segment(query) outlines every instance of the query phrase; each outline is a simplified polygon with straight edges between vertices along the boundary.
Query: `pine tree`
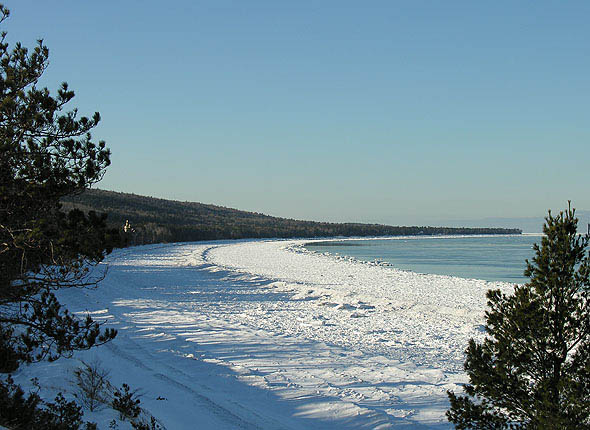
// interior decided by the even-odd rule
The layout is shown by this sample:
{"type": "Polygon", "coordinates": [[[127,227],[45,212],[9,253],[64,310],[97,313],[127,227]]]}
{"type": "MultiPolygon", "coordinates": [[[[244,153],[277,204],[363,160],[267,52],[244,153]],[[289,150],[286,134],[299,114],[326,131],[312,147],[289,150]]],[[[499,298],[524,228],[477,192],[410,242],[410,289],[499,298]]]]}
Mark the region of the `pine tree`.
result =
{"type": "Polygon", "coordinates": [[[513,294],[506,295],[497,290],[490,290],[487,295],[489,308],[486,313],[486,337],[482,344],[471,340],[467,349],[464,367],[471,382],[463,388],[466,395],[460,396],[448,391],[451,406],[447,414],[448,419],[459,429],[590,429],[590,263],[587,249],[590,237],[578,235],[575,211],[569,208],[557,216],[548,215],[543,230],[545,235],[540,246],[534,245],[535,257],[527,263],[525,274],[531,280],[523,285],[516,285],[513,294]]]}
{"type": "MultiPolygon", "coordinates": [[[[92,272],[92,267],[100,262],[117,241],[117,232],[106,229],[105,216],[74,210],[66,213],[61,210],[60,199],[83,191],[102,178],[105,169],[109,164],[110,153],[103,142],[93,143],[90,132],[101,118],[97,112],[91,118],[78,117],[77,110],[64,111],[66,105],[75,95],[64,82],[54,97],[47,88],[38,88],[37,84],[48,65],[48,49],[40,39],[32,52],[18,43],[10,50],[4,31],[0,39],[0,372],[12,372],[22,363],[47,359],[52,360],[76,350],[86,349],[114,338],[116,331],[103,329],[89,317],[80,319],[63,308],[56,297],[55,291],[63,288],[93,286],[101,279],[100,273],[92,272]]],[[[9,10],[0,4],[0,24],[9,16],[9,10]]]]}

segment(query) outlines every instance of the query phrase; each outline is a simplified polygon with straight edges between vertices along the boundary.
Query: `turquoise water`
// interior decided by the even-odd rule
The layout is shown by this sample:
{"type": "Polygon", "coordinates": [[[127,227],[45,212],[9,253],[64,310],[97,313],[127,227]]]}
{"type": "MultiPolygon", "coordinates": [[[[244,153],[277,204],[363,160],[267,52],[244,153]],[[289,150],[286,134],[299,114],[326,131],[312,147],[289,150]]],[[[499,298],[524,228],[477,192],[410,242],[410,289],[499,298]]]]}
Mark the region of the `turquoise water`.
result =
{"type": "Polygon", "coordinates": [[[540,243],[541,235],[517,235],[511,236],[449,237],[420,237],[405,239],[383,239],[338,241],[307,244],[306,248],[313,251],[353,257],[365,261],[377,261],[387,262],[397,268],[422,273],[447,275],[492,281],[503,281],[513,283],[523,283],[529,280],[522,275],[526,266],[525,260],[533,257],[533,243],[540,243]]]}

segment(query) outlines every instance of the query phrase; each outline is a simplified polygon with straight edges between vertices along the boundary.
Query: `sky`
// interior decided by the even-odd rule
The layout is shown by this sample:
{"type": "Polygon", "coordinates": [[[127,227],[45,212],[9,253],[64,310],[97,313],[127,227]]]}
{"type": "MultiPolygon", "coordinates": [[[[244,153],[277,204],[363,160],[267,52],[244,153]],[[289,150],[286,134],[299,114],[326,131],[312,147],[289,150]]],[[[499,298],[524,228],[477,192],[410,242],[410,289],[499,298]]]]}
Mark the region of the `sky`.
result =
{"type": "Polygon", "coordinates": [[[533,217],[566,208],[568,199],[577,209],[590,209],[590,125],[590,34],[588,1],[305,1],[100,1],[5,1],[12,14],[3,26],[10,44],[19,41],[30,48],[41,37],[50,50],[50,64],[40,84],[54,91],[65,80],[77,94],[69,106],[88,116],[98,110],[103,120],[93,133],[95,140],[105,140],[112,153],[112,162],[98,188],[185,201],[197,201],[297,219],[414,225],[490,217],[533,217]]]}

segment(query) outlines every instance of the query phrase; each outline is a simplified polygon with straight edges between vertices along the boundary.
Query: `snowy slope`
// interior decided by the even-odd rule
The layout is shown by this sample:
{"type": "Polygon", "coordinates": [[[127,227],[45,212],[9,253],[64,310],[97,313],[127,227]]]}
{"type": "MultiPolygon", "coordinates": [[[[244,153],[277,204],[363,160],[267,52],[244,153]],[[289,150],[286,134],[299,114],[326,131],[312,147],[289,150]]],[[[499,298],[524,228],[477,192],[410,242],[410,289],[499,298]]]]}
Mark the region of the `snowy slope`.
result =
{"type": "MultiPolygon", "coordinates": [[[[97,290],[69,290],[60,297],[74,311],[90,313],[120,331],[117,339],[106,346],[49,364],[45,363],[22,368],[16,379],[23,382],[36,375],[42,384],[51,387],[45,395],[49,396],[57,391],[72,392],[71,373],[81,360],[98,360],[111,371],[111,382],[119,387],[123,381],[144,392],[141,405],[169,429],[212,429],[449,428],[444,415],[447,406],[446,389],[455,389],[466,379],[462,372],[463,352],[470,337],[481,337],[486,291],[490,288],[511,288],[506,284],[406,272],[382,265],[307,252],[300,246],[305,242],[291,240],[159,245],[117,250],[108,258],[109,273],[97,290]]],[[[97,421],[102,429],[117,415],[107,408],[84,416],[86,420],[97,421]]]]}

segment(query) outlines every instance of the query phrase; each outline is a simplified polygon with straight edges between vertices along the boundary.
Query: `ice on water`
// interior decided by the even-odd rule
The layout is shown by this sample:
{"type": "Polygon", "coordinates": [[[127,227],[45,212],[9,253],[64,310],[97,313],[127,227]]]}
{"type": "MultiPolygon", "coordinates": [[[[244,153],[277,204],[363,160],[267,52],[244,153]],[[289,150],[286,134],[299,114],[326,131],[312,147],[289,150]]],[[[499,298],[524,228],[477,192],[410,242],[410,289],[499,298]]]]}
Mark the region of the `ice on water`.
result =
{"type": "MultiPolygon", "coordinates": [[[[96,291],[66,291],[62,299],[75,311],[90,311],[95,318],[106,320],[121,333],[112,344],[78,356],[99,357],[112,369],[112,377],[141,388],[148,394],[141,404],[161,419],[168,429],[209,428],[315,429],[332,428],[449,428],[444,415],[447,406],[446,389],[457,390],[466,379],[462,371],[464,350],[470,337],[481,338],[486,291],[490,288],[511,289],[508,284],[408,272],[386,266],[306,251],[301,240],[272,240],[148,246],[119,250],[109,257],[109,275],[96,291]]],[[[43,365],[22,372],[21,379],[35,371],[43,378],[55,378],[55,369],[49,373],[43,365]]],[[[76,359],[51,364],[66,372],[76,365],[76,359]]],[[[68,391],[67,386],[52,379],[53,386],[68,391]]],[[[107,419],[101,411],[94,420],[107,419]]]]}

